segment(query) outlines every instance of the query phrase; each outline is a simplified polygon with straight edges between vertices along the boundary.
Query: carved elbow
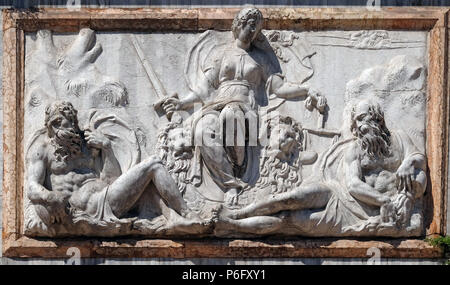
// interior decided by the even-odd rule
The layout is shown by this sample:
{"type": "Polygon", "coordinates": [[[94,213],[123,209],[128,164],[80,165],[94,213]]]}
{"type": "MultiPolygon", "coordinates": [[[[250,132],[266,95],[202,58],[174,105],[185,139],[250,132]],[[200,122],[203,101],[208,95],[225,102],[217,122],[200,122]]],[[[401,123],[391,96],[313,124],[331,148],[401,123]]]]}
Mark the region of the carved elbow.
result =
{"type": "Polygon", "coordinates": [[[358,192],[358,190],[360,187],[360,183],[356,181],[351,181],[348,185],[348,187],[349,193],[353,195],[353,194],[358,192]]]}
{"type": "Polygon", "coordinates": [[[38,202],[40,197],[40,196],[35,189],[35,187],[31,186],[29,186],[27,190],[27,195],[28,199],[32,202],[38,202]]]}

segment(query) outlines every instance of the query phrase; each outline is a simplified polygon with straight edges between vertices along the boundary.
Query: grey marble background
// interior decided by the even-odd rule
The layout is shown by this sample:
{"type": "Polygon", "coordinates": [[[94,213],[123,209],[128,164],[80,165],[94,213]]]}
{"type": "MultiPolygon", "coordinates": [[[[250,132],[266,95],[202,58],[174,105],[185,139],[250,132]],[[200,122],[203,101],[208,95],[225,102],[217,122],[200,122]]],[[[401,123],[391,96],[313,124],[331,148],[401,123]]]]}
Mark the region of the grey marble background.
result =
{"type": "MultiPolygon", "coordinates": [[[[308,258],[302,259],[191,259],[187,260],[165,259],[88,259],[82,260],[82,264],[200,264],[250,264],[254,265],[265,264],[366,264],[369,257],[368,255],[368,259],[313,259],[308,258]]],[[[68,261],[61,259],[55,259],[51,260],[45,259],[13,259],[2,257],[0,251],[0,264],[64,264],[68,261]]],[[[390,259],[385,259],[381,258],[381,264],[440,264],[442,260],[412,260],[390,259]]],[[[0,121],[3,126],[3,100],[0,98],[0,121]]],[[[0,58],[3,46],[2,35],[0,32],[0,58]]],[[[3,173],[3,164],[0,164],[0,177],[3,173]]],[[[3,128],[0,128],[0,140],[2,140],[3,132],[3,128]]],[[[448,221],[450,221],[450,213],[447,213],[448,217],[448,221]]],[[[2,149],[0,152],[0,159],[2,159],[2,149]]],[[[0,201],[2,197],[2,191],[0,191],[0,201]]],[[[448,200],[448,206],[450,209],[450,200],[448,200]]],[[[0,149],[4,145],[0,142],[0,149]]],[[[2,205],[0,202],[0,212],[2,209],[2,205]]],[[[447,228],[450,229],[450,223],[448,223],[447,228]]],[[[1,14],[0,16],[0,26],[1,24],[1,14]]],[[[0,222],[0,230],[2,226],[0,222]]],[[[450,235],[450,231],[446,233],[450,235]]],[[[0,80],[0,86],[2,84],[0,80]]]]}

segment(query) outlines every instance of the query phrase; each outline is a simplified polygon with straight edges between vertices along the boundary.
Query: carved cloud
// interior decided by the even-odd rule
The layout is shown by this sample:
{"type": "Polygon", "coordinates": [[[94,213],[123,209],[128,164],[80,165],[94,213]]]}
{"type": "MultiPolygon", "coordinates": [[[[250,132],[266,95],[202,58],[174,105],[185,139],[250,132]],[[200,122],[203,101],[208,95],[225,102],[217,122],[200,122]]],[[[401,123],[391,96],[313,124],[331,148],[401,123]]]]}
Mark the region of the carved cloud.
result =
{"type": "Polygon", "coordinates": [[[344,134],[349,134],[348,128],[349,118],[348,107],[360,100],[369,98],[376,101],[382,105],[385,111],[386,120],[389,127],[395,124],[409,134],[413,140],[417,143],[417,147],[422,150],[425,146],[423,141],[425,116],[423,111],[426,103],[426,80],[427,76],[426,68],[420,60],[411,56],[401,55],[393,58],[385,64],[376,66],[365,70],[361,73],[359,77],[348,82],[346,86],[345,99],[347,107],[344,113],[344,121],[345,122],[344,134]],[[411,123],[413,122],[423,122],[421,123],[411,123]]]}

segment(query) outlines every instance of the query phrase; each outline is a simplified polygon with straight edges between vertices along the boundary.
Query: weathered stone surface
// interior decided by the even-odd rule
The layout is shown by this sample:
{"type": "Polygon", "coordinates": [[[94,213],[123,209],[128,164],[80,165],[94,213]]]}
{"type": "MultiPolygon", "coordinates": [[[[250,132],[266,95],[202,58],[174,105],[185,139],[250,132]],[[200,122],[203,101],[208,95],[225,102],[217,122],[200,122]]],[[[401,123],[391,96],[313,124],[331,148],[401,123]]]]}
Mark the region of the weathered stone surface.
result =
{"type": "Polygon", "coordinates": [[[367,258],[369,248],[375,248],[379,249],[383,258],[442,258],[442,250],[433,247],[424,241],[414,240],[368,241],[323,239],[319,240],[293,240],[288,242],[284,240],[258,241],[242,240],[196,241],[146,240],[122,239],[112,242],[108,241],[86,240],[37,241],[26,237],[21,238],[8,244],[10,250],[3,256],[28,257],[38,256],[49,258],[66,258],[68,249],[74,247],[79,248],[81,257],[95,258],[104,256],[120,258],[126,258],[131,256],[135,258],[149,258],[153,257],[170,258],[245,258],[258,258],[279,257],[292,258],[299,257],[320,258],[331,257],[354,258],[367,258]]]}
{"type": "MultiPolygon", "coordinates": [[[[433,259],[381,259],[375,262],[366,258],[354,258],[350,259],[342,258],[280,258],[253,259],[219,258],[196,258],[184,259],[147,258],[143,259],[139,258],[89,258],[85,259],[81,259],[79,264],[84,265],[251,265],[255,266],[260,265],[369,265],[373,264],[386,265],[440,265],[444,264],[445,260],[433,259]]],[[[74,264],[74,262],[66,259],[54,259],[30,258],[25,259],[15,258],[4,258],[0,260],[0,264],[5,265],[59,265],[74,264]]]]}
{"type": "MultiPolygon", "coordinates": [[[[45,11],[32,19],[27,15],[19,15],[19,28],[32,32],[24,36],[13,27],[6,30],[16,37],[17,50],[24,50],[26,70],[8,71],[8,81],[26,79],[24,98],[10,103],[19,108],[6,110],[11,121],[19,118],[16,129],[4,130],[10,142],[23,141],[16,150],[5,149],[9,161],[19,161],[5,181],[11,195],[6,200],[7,212],[6,231],[8,256],[20,255],[41,256],[46,246],[50,246],[49,257],[62,256],[67,246],[20,237],[23,226],[25,235],[53,237],[143,235],[149,237],[258,237],[268,235],[307,236],[367,236],[408,237],[444,232],[446,181],[446,128],[438,128],[433,121],[445,126],[447,117],[445,93],[447,47],[442,45],[447,37],[442,9],[424,11],[412,9],[405,16],[389,11],[383,16],[367,13],[371,24],[363,24],[358,13],[341,13],[333,8],[318,15],[314,10],[263,10],[266,21],[263,41],[237,29],[237,41],[227,31],[198,33],[207,27],[227,30],[237,10],[141,10],[133,17],[128,10],[116,9],[101,17],[95,16],[96,10],[87,10],[86,14],[45,11]],[[197,124],[216,123],[239,109],[248,112],[255,103],[242,102],[239,92],[246,96],[254,96],[260,107],[257,118],[263,119],[262,108],[281,115],[263,121],[259,133],[269,135],[270,144],[231,150],[204,145],[194,149],[184,140],[198,133],[186,134],[180,131],[198,130],[197,124]],[[136,31],[158,22],[154,27],[190,31],[163,33],[106,32],[137,19],[136,31]],[[374,29],[407,26],[417,31],[307,31],[313,27],[324,30],[340,21],[348,28],[374,29]],[[212,103],[199,112],[214,110],[223,113],[216,118],[181,111],[196,97],[212,103]],[[364,147],[363,129],[373,122],[383,131],[364,147]],[[76,31],[77,24],[106,31],[94,33],[91,29],[64,35],[36,29],[49,28],[58,31],[76,31]],[[280,141],[288,146],[273,153],[272,140],[279,129],[284,135],[280,141]],[[243,73],[239,73],[234,56],[240,56],[243,73]],[[86,205],[83,194],[90,191],[95,193],[86,205]],[[59,19],[58,29],[49,25],[51,19],[59,19]],[[59,132],[68,123],[73,132],[59,132]],[[203,173],[194,172],[199,161],[203,173]],[[52,133],[63,139],[55,144],[52,133]],[[203,85],[201,76],[206,76],[209,86],[203,85]],[[231,66],[233,74],[221,73],[231,66]],[[255,67],[265,70],[261,78],[255,67]],[[288,27],[299,30],[294,32],[282,31],[288,27]],[[48,177],[34,176],[43,171],[48,177]],[[411,21],[413,15],[423,21],[411,21]]],[[[348,256],[362,256],[366,245],[353,241],[337,241],[329,247],[313,243],[314,250],[302,243],[287,252],[286,244],[274,247],[257,242],[233,241],[227,248],[218,243],[183,243],[182,253],[175,244],[159,244],[147,240],[125,247],[116,243],[95,245],[88,241],[83,249],[86,256],[158,255],[176,258],[209,256],[209,249],[220,257],[247,254],[256,256],[348,256]]],[[[424,246],[422,242],[401,241],[392,248],[378,243],[388,256],[416,257],[410,249],[424,246]]],[[[432,258],[441,253],[429,247],[426,251],[432,258]]],[[[12,52],[8,64],[18,58],[12,52]]],[[[22,89],[11,85],[12,94],[22,89]]],[[[248,136],[251,128],[243,127],[248,136]]]]}

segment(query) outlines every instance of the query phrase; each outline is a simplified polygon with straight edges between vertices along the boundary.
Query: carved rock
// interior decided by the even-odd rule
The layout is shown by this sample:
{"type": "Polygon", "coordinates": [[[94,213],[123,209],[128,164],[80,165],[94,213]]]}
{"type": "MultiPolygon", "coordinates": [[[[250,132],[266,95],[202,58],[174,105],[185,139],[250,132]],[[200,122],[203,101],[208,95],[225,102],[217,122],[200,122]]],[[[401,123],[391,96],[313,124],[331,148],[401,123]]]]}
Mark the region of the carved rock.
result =
{"type": "Polygon", "coordinates": [[[203,33],[147,34],[96,33],[89,29],[81,29],[78,35],[53,35],[45,29],[27,37],[25,71],[25,156],[24,231],[28,236],[115,236],[138,235],[153,237],[252,237],[270,235],[297,236],[384,236],[395,237],[418,236],[423,233],[423,198],[427,184],[425,147],[426,55],[426,34],[421,32],[361,31],[298,32],[262,30],[263,16],[256,8],[245,8],[236,15],[230,32],[207,31],[203,33]]]}

